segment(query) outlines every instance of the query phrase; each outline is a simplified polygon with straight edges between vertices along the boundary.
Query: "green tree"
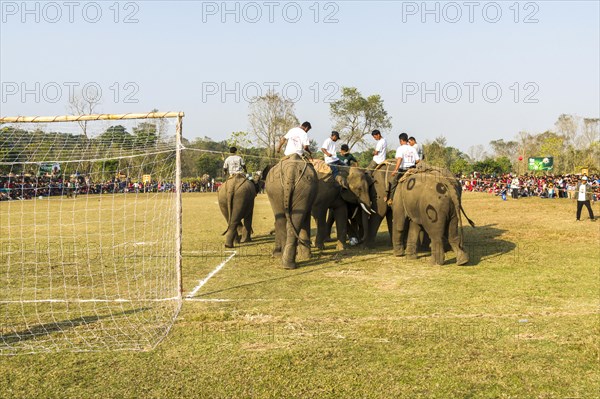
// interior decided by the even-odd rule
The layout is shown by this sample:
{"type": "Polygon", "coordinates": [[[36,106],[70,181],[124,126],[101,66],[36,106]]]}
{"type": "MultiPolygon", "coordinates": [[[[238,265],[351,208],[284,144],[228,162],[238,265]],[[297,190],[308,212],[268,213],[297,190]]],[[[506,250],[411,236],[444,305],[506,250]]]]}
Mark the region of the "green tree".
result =
{"type": "Polygon", "coordinates": [[[104,132],[98,136],[98,140],[104,145],[117,146],[122,146],[126,144],[131,144],[133,137],[127,132],[125,127],[121,125],[117,125],[110,127],[104,132]]]}
{"type": "Polygon", "coordinates": [[[151,147],[157,145],[158,137],[157,128],[156,124],[147,122],[140,122],[137,126],[133,128],[134,138],[134,145],[138,147],[151,147]]]}
{"type": "Polygon", "coordinates": [[[474,171],[489,175],[490,174],[500,174],[509,172],[511,167],[510,161],[507,157],[502,157],[497,160],[492,158],[488,158],[484,160],[477,162],[472,166],[474,171]]]}
{"type": "Polygon", "coordinates": [[[443,136],[439,136],[432,142],[428,142],[424,143],[423,151],[426,155],[428,163],[436,166],[443,167],[447,167],[446,156],[446,149],[447,139],[443,136]]]}
{"type": "Polygon", "coordinates": [[[334,129],[340,132],[343,142],[347,143],[351,151],[355,145],[366,146],[365,136],[371,133],[373,129],[388,130],[392,127],[391,120],[383,105],[383,101],[379,95],[372,95],[364,98],[356,88],[352,87],[343,87],[340,99],[330,104],[330,113],[331,117],[334,122],[334,129]]]}
{"type": "Polygon", "coordinates": [[[220,156],[213,154],[209,154],[205,153],[200,155],[196,162],[197,175],[200,176],[207,174],[213,177],[221,176],[222,172],[222,168],[223,162],[220,156]]]}
{"type": "Polygon", "coordinates": [[[553,171],[556,173],[564,173],[564,166],[562,160],[562,154],[564,150],[565,137],[552,132],[544,132],[540,137],[540,156],[549,157],[554,157],[553,171]]]}
{"type": "Polygon", "coordinates": [[[452,163],[450,167],[450,170],[453,174],[458,175],[469,174],[473,172],[473,168],[471,164],[465,159],[463,158],[459,158],[452,163]]]}
{"type": "Polygon", "coordinates": [[[249,134],[247,132],[240,131],[236,132],[232,132],[228,137],[227,142],[227,146],[229,147],[236,146],[242,155],[243,154],[243,150],[251,145],[249,134]]]}
{"type": "Polygon", "coordinates": [[[497,158],[500,157],[505,157],[514,160],[518,159],[519,153],[519,145],[517,141],[509,141],[505,142],[502,138],[498,140],[494,140],[490,142],[490,146],[493,152],[493,156],[497,158]]]}

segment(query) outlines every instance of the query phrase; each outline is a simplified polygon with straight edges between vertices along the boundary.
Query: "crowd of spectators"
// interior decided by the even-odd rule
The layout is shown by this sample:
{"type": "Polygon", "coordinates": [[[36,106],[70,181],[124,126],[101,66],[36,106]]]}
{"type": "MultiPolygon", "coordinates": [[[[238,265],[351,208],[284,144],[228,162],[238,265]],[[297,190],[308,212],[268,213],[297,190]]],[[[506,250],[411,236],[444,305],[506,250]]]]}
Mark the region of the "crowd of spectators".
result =
{"type": "MultiPolygon", "coordinates": [[[[88,177],[80,176],[66,178],[62,177],[17,175],[5,176],[0,175],[0,201],[7,200],[23,200],[37,197],[64,196],[70,197],[80,195],[97,194],[132,193],[167,192],[174,192],[175,182],[156,181],[144,182],[127,178],[123,179],[116,178],[101,182],[93,182],[88,177]]],[[[209,181],[187,181],[182,183],[182,192],[217,192],[221,182],[209,181]]]]}
{"type": "MultiPolygon", "coordinates": [[[[153,181],[144,183],[140,181],[127,178],[122,179],[116,178],[101,182],[92,182],[88,177],[78,176],[69,178],[46,176],[39,177],[24,175],[17,175],[5,176],[0,175],[0,200],[18,200],[52,196],[74,196],[82,194],[146,193],[151,192],[174,192],[175,182],[153,181]]],[[[575,190],[580,179],[580,175],[547,175],[543,176],[506,174],[497,176],[487,176],[476,174],[469,176],[462,176],[460,180],[464,191],[473,192],[483,192],[499,196],[555,198],[576,198],[575,190]]],[[[199,179],[182,182],[182,192],[216,192],[222,183],[214,180],[199,179]]],[[[600,175],[593,175],[589,178],[593,191],[593,201],[600,200],[600,175]]]]}
{"type": "MultiPolygon", "coordinates": [[[[529,197],[552,198],[565,198],[576,199],[576,188],[581,176],[579,175],[550,175],[538,176],[527,174],[518,176],[514,174],[506,174],[498,176],[484,176],[476,174],[477,175],[464,176],[460,179],[464,191],[475,192],[483,192],[499,196],[511,196],[512,198],[529,197]]],[[[588,178],[593,190],[593,201],[600,200],[600,175],[593,175],[588,178]]]]}

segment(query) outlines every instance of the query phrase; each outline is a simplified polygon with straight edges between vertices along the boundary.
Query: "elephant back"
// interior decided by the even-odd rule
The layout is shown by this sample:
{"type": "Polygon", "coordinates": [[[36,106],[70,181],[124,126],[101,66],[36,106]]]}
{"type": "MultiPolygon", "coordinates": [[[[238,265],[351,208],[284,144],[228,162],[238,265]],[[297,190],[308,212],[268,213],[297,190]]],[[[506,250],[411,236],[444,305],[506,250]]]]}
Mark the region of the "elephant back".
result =
{"type": "Polygon", "coordinates": [[[469,219],[462,208],[461,198],[462,192],[462,187],[459,181],[448,169],[434,166],[421,161],[416,168],[408,170],[399,182],[402,191],[403,197],[410,198],[422,198],[447,196],[452,204],[452,211],[455,212],[462,227],[462,222],[461,213],[465,216],[470,225],[474,226],[473,221],[469,219]]]}

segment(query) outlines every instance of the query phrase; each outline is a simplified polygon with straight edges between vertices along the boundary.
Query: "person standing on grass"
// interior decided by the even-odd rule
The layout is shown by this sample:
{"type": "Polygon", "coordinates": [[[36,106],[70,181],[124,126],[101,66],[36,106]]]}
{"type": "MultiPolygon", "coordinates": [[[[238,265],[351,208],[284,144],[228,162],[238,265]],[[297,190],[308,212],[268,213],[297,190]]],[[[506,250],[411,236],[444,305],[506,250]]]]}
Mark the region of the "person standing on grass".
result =
{"type": "Polygon", "coordinates": [[[515,175],[511,181],[510,185],[511,189],[512,198],[514,199],[518,199],[519,195],[520,182],[517,176],[515,175]]]}
{"type": "Polygon", "coordinates": [[[593,193],[591,185],[588,183],[588,179],[585,175],[581,177],[581,182],[577,186],[576,190],[577,200],[577,206],[576,221],[580,221],[581,211],[584,205],[587,209],[589,214],[590,221],[595,221],[592,209],[590,203],[592,199],[592,195],[593,193]]]}

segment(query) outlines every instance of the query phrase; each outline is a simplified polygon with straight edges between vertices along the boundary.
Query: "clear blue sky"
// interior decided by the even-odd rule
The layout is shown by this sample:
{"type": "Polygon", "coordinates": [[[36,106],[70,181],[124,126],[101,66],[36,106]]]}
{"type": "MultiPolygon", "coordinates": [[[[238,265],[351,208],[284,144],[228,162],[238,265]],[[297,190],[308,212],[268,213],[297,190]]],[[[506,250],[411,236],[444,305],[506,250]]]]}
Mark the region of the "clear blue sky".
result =
{"type": "Polygon", "coordinates": [[[381,94],[394,127],[383,134],[396,136],[403,130],[425,142],[443,134],[451,145],[466,151],[469,146],[500,138],[511,139],[522,129],[534,133],[550,129],[561,112],[587,117],[598,117],[600,106],[600,2],[519,2],[479,2],[471,9],[464,3],[429,2],[426,7],[434,12],[425,15],[422,2],[339,1],[335,2],[227,2],[230,13],[225,13],[223,2],[176,2],[154,1],[120,3],[118,16],[112,2],[81,2],[73,10],[58,1],[59,10],[42,3],[29,3],[27,14],[19,2],[3,2],[0,35],[0,78],[2,85],[1,115],[54,115],[67,113],[68,82],[95,82],[104,90],[98,112],[117,113],[147,111],[153,108],[186,112],[184,136],[190,138],[205,136],[224,140],[231,131],[249,130],[247,97],[273,84],[280,90],[286,84],[288,97],[296,98],[296,116],[313,124],[312,135],[319,143],[327,137],[331,127],[328,99],[337,99],[337,88],[354,85],[365,95],[381,94]],[[64,87],[60,97],[53,92],[22,96],[22,84],[35,91],[36,82],[64,87]],[[422,100],[422,85],[432,91],[422,100]],[[493,103],[498,86],[503,91],[498,101],[493,103]],[[439,82],[439,102],[435,102],[436,82],[439,82]],[[221,98],[224,87],[232,92],[221,98]],[[457,101],[457,87],[461,87],[462,95],[457,101]],[[126,95],[139,103],[125,102],[126,95]],[[472,103],[469,98],[469,84],[473,91],[472,103]],[[525,102],[527,96],[538,103],[525,102]],[[134,23],[124,23],[128,16],[134,23]]]}

